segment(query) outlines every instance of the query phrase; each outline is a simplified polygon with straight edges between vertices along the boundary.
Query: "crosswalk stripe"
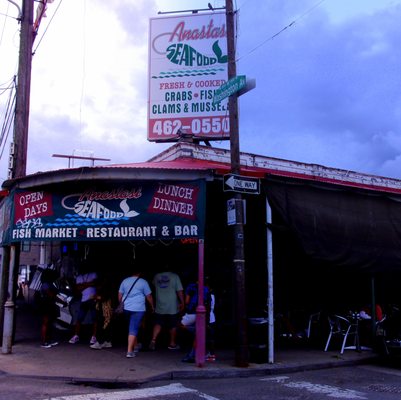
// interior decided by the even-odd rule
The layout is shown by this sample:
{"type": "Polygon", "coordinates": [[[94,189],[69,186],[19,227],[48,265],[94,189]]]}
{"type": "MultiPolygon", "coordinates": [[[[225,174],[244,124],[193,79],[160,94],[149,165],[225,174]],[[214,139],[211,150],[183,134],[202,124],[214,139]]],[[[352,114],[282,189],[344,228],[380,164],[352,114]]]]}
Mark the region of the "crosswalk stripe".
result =
{"type": "Polygon", "coordinates": [[[262,378],[261,381],[269,381],[278,383],[290,388],[300,389],[304,389],[312,393],[316,393],[328,396],[332,398],[353,399],[361,399],[359,400],[367,399],[363,393],[348,389],[343,389],[333,386],[326,385],[320,384],[315,384],[310,382],[302,381],[297,381],[291,382],[287,376],[278,376],[276,377],[262,378]]]}
{"type": "Polygon", "coordinates": [[[100,393],[54,397],[43,399],[44,400],[130,400],[152,398],[156,396],[160,396],[175,395],[189,393],[197,393],[202,398],[206,400],[218,400],[218,399],[199,392],[194,389],[188,388],[179,383],[152,388],[140,389],[115,392],[104,392],[100,393]]]}

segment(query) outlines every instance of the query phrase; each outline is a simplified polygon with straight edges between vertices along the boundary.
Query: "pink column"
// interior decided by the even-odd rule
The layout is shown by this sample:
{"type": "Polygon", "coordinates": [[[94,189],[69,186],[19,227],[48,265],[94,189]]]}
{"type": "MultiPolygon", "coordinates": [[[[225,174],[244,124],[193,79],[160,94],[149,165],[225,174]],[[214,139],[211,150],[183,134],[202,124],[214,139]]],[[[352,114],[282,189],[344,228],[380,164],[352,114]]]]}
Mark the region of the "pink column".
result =
{"type": "Polygon", "coordinates": [[[204,240],[199,238],[198,249],[198,304],[196,310],[196,341],[195,362],[198,367],[203,367],[205,363],[205,354],[206,332],[206,309],[204,305],[204,240]]]}

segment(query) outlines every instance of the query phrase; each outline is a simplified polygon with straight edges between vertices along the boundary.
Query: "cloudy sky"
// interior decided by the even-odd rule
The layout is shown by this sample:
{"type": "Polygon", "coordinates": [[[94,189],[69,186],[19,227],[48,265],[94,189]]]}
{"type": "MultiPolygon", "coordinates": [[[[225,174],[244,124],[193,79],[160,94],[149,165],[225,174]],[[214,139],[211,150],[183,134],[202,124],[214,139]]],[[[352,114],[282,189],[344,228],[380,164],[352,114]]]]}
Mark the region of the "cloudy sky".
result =
{"type": "MultiPolygon", "coordinates": [[[[236,0],[236,6],[239,11],[237,55],[237,73],[256,79],[256,88],[240,98],[240,149],[245,152],[386,176],[401,178],[401,47],[398,42],[401,35],[401,0],[236,0]]],[[[149,18],[158,16],[156,12],[207,8],[207,1],[191,0],[83,0],[77,1],[55,0],[49,7],[34,44],[27,173],[68,167],[67,159],[51,157],[55,154],[91,155],[111,159],[111,163],[125,163],[145,160],[170,146],[147,141],[147,83],[149,18]]],[[[0,0],[0,116],[2,125],[9,91],[5,90],[16,72],[19,36],[16,7],[6,0],[0,0]]],[[[7,178],[9,137],[0,160],[0,180],[7,178]]],[[[213,146],[228,148],[228,142],[212,142],[213,146]]],[[[214,7],[222,7],[225,2],[221,0],[210,1],[214,7]]]]}

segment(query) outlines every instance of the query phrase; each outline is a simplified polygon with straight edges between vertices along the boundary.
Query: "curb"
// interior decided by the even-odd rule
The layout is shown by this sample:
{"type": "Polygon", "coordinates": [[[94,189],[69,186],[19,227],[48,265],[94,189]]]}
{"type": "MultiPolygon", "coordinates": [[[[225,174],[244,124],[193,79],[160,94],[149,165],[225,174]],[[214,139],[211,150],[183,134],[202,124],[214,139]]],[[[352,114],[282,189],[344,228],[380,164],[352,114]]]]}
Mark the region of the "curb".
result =
{"type": "Polygon", "coordinates": [[[186,371],[182,370],[178,370],[155,375],[148,378],[127,380],[113,379],[115,380],[101,379],[91,379],[75,377],[59,376],[29,375],[10,374],[4,371],[0,371],[0,376],[4,376],[17,377],[23,379],[36,379],[68,382],[75,385],[83,385],[109,389],[130,388],[137,388],[142,385],[150,382],[192,379],[212,379],[241,378],[256,377],[270,375],[275,375],[292,373],[322,369],[337,368],[368,364],[378,359],[378,355],[360,360],[348,360],[333,362],[329,362],[288,366],[272,366],[268,368],[236,369],[221,370],[217,369],[213,370],[186,371]]]}

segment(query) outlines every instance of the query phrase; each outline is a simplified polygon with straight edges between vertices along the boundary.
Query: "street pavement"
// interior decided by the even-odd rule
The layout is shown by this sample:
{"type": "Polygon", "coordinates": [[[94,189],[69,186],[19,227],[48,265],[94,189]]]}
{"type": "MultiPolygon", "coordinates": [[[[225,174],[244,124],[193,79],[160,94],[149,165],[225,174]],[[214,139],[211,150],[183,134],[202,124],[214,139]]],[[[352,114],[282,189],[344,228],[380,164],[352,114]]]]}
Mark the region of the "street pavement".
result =
{"type": "Polygon", "coordinates": [[[377,355],[371,351],[361,351],[347,350],[341,355],[338,349],[326,352],[319,348],[315,348],[303,343],[280,345],[275,352],[274,363],[267,363],[267,356],[262,351],[259,355],[266,356],[261,360],[252,360],[247,368],[235,366],[235,353],[233,349],[217,349],[215,362],[207,362],[201,367],[181,361],[185,354],[184,350],[159,349],[155,351],[141,350],[136,358],[127,359],[125,346],[121,344],[108,349],[96,350],[90,348],[88,343],[83,341],[73,345],[68,342],[70,332],[59,332],[60,344],[49,349],[41,348],[39,338],[39,325],[32,322],[35,316],[18,314],[15,340],[11,354],[0,354],[0,375],[53,379],[111,386],[132,385],[158,380],[206,378],[220,378],[261,376],[317,369],[347,366],[370,362],[376,359],[377,355]]]}

